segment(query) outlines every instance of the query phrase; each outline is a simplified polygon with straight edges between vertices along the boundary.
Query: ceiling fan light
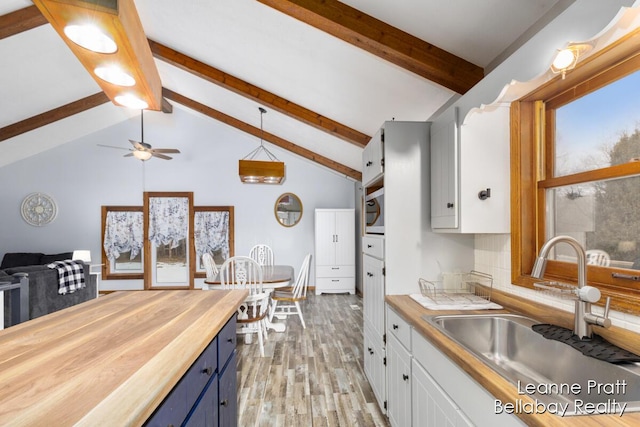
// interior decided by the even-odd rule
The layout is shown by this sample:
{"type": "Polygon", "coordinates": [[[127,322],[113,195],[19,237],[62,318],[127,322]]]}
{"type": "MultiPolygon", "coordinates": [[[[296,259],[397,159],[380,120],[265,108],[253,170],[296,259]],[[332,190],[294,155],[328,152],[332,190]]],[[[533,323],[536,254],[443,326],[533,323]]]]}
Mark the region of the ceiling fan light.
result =
{"type": "Polygon", "coordinates": [[[97,67],[93,70],[97,76],[103,80],[118,86],[124,86],[129,87],[135,85],[136,81],[133,77],[118,66],[114,65],[104,66],[97,67]]]}
{"type": "Polygon", "coordinates": [[[79,25],[75,24],[71,24],[64,27],[64,32],[67,37],[76,44],[84,48],[95,52],[108,54],[116,52],[118,48],[114,40],[95,25],[91,24],[83,24],[79,25]]]}
{"type": "Polygon", "coordinates": [[[148,151],[140,150],[137,150],[133,151],[133,156],[140,160],[144,161],[148,160],[152,157],[152,153],[148,151]]]}
{"type": "Polygon", "coordinates": [[[123,95],[119,95],[115,97],[115,101],[119,104],[125,107],[142,110],[148,108],[148,103],[136,96],[131,94],[125,94],[123,95]]]}

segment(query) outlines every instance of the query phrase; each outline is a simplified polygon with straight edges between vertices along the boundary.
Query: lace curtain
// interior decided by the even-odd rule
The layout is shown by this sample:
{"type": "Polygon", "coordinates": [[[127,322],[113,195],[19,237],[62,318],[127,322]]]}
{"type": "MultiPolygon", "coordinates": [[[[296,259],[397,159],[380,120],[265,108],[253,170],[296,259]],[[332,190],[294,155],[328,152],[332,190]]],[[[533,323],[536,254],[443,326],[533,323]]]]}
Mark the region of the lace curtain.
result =
{"type": "Polygon", "coordinates": [[[184,197],[153,197],[149,199],[149,240],[157,246],[164,245],[169,245],[172,249],[178,247],[180,240],[188,238],[189,212],[189,199],[184,197]]]}
{"type": "Polygon", "coordinates": [[[196,253],[198,260],[205,253],[220,250],[224,259],[229,257],[229,211],[197,211],[194,216],[195,242],[196,253]]]}
{"type": "Polygon", "coordinates": [[[130,259],[134,259],[141,251],[143,246],[143,213],[138,211],[109,211],[106,216],[105,234],[103,246],[107,257],[112,262],[119,257],[121,253],[130,251],[130,259]]]}

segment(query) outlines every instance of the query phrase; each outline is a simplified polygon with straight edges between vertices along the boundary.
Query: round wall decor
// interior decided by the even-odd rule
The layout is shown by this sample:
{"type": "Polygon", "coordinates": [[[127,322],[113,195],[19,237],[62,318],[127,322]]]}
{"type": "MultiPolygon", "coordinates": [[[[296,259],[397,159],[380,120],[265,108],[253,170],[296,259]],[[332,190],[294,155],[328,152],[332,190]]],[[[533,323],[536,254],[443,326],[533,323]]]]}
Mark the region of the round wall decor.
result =
{"type": "Polygon", "coordinates": [[[43,193],[36,192],[26,196],[21,205],[21,214],[24,220],[29,224],[35,226],[43,226],[53,221],[57,214],[57,207],[55,201],[49,196],[43,193]]]}

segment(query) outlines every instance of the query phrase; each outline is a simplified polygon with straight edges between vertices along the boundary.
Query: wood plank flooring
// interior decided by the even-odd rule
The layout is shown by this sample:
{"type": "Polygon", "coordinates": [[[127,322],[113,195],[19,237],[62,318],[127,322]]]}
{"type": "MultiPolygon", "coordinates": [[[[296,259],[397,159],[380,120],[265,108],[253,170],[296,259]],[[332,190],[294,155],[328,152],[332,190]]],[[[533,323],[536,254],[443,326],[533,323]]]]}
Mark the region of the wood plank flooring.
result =
{"type": "Polygon", "coordinates": [[[245,344],[241,336],[238,341],[238,425],[242,427],[251,426],[293,426],[298,427],[315,426],[388,426],[388,420],[381,412],[364,373],[363,358],[362,299],[355,295],[309,295],[302,308],[307,328],[303,329],[297,316],[291,316],[277,322],[286,322],[286,331],[279,333],[270,330],[265,346],[265,357],[260,357],[256,336],[251,344],[245,344]]]}

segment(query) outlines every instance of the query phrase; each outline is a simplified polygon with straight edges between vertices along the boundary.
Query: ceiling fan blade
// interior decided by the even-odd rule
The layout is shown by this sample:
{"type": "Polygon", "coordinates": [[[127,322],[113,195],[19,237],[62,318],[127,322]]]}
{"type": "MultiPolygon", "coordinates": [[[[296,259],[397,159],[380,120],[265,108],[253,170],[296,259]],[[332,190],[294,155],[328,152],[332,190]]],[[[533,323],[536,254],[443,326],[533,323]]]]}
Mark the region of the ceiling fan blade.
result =
{"type": "Polygon", "coordinates": [[[124,155],[124,157],[130,157],[134,156],[133,152],[131,152],[129,153],[124,155]]]}
{"type": "Polygon", "coordinates": [[[131,149],[123,147],[114,146],[101,144],[96,144],[99,146],[109,148],[113,148],[117,149],[130,151],[131,149]]]}
{"type": "Polygon", "coordinates": [[[152,156],[163,159],[167,160],[171,160],[172,158],[172,157],[162,154],[155,152],[152,151],[152,156]]]}
{"type": "Polygon", "coordinates": [[[177,149],[173,149],[159,148],[157,149],[153,148],[150,150],[154,153],[179,153],[181,152],[177,149]]]}

